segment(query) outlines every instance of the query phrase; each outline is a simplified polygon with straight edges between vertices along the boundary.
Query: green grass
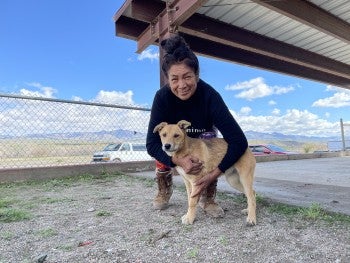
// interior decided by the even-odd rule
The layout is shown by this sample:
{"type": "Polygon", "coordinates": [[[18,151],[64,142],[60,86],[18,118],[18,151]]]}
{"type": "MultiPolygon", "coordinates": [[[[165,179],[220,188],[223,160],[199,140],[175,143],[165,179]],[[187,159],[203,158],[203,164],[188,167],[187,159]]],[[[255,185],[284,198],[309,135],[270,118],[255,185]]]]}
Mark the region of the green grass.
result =
{"type": "Polygon", "coordinates": [[[12,222],[16,222],[30,219],[31,217],[30,213],[24,210],[11,207],[16,203],[14,200],[4,199],[0,199],[0,222],[7,223],[12,222]]]}
{"type": "MultiPolygon", "coordinates": [[[[21,182],[7,183],[0,184],[0,222],[6,223],[22,221],[31,219],[32,215],[29,211],[40,203],[52,204],[62,202],[71,202],[75,200],[64,198],[53,198],[49,197],[36,199],[34,204],[32,200],[19,200],[11,199],[10,196],[14,188],[18,189],[30,187],[37,187],[49,191],[57,191],[58,188],[63,187],[70,187],[77,183],[93,183],[99,180],[107,181],[116,179],[117,178],[121,178],[134,183],[135,179],[129,176],[118,173],[111,174],[104,172],[97,176],[86,174],[78,176],[47,180],[37,180],[21,182]]],[[[110,216],[112,213],[105,211],[99,211],[96,216],[110,216]]]]}
{"type": "Polygon", "coordinates": [[[0,232],[0,238],[1,238],[8,241],[15,237],[14,233],[7,231],[2,231],[4,232],[0,232]]]}
{"type": "Polygon", "coordinates": [[[350,216],[344,214],[336,213],[329,212],[324,210],[320,205],[321,204],[314,203],[307,207],[301,207],[283,204],[279,204],[271,204],[267,207],[269,212],[284,215],[290,218],[293,217],[297,217],[302,218],[309,221],[313,221],[320,220],[325,221],[329,223],[334,223],[338,222],[343,223],[350,224],[350,216]]]}
{"type": "Polygon", "coordinates": [[[10,208],[0,208],[0,222],[6,223],[15,222],[31,219],[31,215],[29,212],[22,210],[10,208]]]}
{"type": "Polygon", "coordinates": [[[71,186],[76,183],[91,182],[98,180],[102,180],[106,181],[113,180],[117,178],[129,178],[131,177],[120,173],[111,173],[103,172],[99,175],[83,174],[81,175],[64,177],[55,179],[41,180],[34,180],[18,182],[6,183],[0,183],[0,189],[10,189],[14,187],[41,186],[48,188],[63,187],[67,187],[71,186]]]}
{"type": "Polygon", "coordinates": [[[46,228],[48,229],[43,229],[37,232],[38,235],[44,238],[49,237],[55,236],[58,235],[58,232],[55,230],[51,228],[46,228]]]}
{"type": "MultiPolygon", "coordinates": [[[[323,209],[320,204],[316,203],[311,204],[309,207],[302,207],[285,204],[277,203],[272,203],[266,199],[261,196],[257,194],[256,197],[256,202],[258,207],[266,207],[270,213],[275,213],[286,216],[291,219],[295,217],[301,218],[308,221],[314,221],[321,220],[330,223],[341,223],[350,224],[350,216],[343,214],[339,213],[329,212],[323,209]]],[[[237,194],[221,193],[217,193],[218,197],[222,200],[232,200],[237,203],[242,204],[246,204],[246,198],[244,194],[237,194]]]]}
{"type": "Polygon", "coordinates": [[[219,239],[220,244],[224,245],[224,246],[228,245],[229,241],[228,243],[228,238],[225,236],[220,236],[219,239]]]}
{"type": "Polygon", "coordinates": [[[197,248],[194,248],[190,249],[187,253],[187,258],[190,259],[194,259],[198,257],[199,253],[199,249],[197,248]]]}
{"type": "MultiPolygon", "coordinates": [[[[45,189],[49,191],[57,190],[60,187],[68,187],[78,183],[93,183],[96,181],[104,181],[123,180],[130,184],[137,182],[142,182],[145,187],[153,187],[156,182],[152,179],[140,177],[135,177],[117,173],[109,174],[111,173],[103,172],[98,176],[84,174],[79,176],[67,177],[64,178],[38,181],[33,181],[10,183],[0,184],[0,193],[4,190],[3,193],[10,193],[12,188],[23,187],[23,188],[37,186],[45,189]]],[[[275,213],[286,216],[290,218],[297,217],[309,221],[313,221],[322,220],[329,223],[335,223],[337,222],[349,224],[350,222],[350,216],[338,213],[333,213],[325,211],[320,205],[315,203],[307,207],[301,207],[277,203],[272,203],[266,199],[258,195],[256,197],[258,209],[259,207],[264,207],[271,213],[275,213]]],[[[31,203],[28,201],[19,201],[0,194],[0,218],[0,222],[14,222],[31,219],[32,215],[27,211],[31,209],[31,203]]],[[[235,194],[221,193],[219,192],[216,197],[224,201],[230,199],[239,204],[246,204],[246,197],[242,194],[235,194]]],[[[44,198],[40,201],[44,203],[71,202],[75,200],[63,198],[44,198]]],[[[97,211],[96,216],[110,216],[113,214],[107,211],[106,211],[97,211]]],[[[185,187],[177,187],[175,188],[181,192],[186,192],[185,187]]],[[[190,227],[184,230],[191,231],[190,227]]]]}
{"type": "Polygon", "coordinates": [[[112,214],[113,213],[103,210],[99,211],[96,213],[96,216],[101,217],[111,216],[112,214]]]}

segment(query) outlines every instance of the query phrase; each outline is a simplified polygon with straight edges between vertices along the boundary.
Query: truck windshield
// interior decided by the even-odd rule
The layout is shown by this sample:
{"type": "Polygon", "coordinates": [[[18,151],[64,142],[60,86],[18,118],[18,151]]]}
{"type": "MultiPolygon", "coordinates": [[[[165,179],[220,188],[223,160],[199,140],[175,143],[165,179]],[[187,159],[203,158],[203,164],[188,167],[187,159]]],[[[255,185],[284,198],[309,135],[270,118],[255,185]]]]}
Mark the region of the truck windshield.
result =
{"type": "Polygon", "coordinates": [[[104,151],[118,151],[119,147],[120,149],[121,144],[120,143],[118,144],[111,144],[107,145],[104,149],[104,151]]]}

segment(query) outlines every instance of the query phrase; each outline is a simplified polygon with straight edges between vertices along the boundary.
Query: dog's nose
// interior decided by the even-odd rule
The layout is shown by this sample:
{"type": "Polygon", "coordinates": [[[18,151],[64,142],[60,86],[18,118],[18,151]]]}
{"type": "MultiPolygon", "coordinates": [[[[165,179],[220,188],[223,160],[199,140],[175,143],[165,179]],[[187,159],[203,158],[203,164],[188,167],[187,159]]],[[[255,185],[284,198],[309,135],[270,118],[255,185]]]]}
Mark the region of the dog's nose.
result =
{"type": "Polygon", "coordinates": [[[165,144],[164,147],[167,151],[168,150],[171,148],[171,144],[165,144]]]}

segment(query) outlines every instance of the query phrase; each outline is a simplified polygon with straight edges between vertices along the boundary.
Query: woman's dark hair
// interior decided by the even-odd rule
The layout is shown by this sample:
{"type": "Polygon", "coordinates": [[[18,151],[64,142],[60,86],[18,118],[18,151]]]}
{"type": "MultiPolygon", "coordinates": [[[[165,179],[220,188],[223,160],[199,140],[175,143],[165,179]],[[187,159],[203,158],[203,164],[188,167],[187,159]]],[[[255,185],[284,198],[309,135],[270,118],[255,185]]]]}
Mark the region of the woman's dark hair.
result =
{"type": "Polygon", "coordinates": [[[199,64],[197,56],[194,53],[189,47],[187,43],[185,42],[184,38],[179,35],[176,35],[162,41],[161,42],[161,47],[164,51],[164,54],[162,64],[162,70],[166,77],[171,66],[175,64],[184,63],[193,70],[196,75],[199,76],[199,64]]]}

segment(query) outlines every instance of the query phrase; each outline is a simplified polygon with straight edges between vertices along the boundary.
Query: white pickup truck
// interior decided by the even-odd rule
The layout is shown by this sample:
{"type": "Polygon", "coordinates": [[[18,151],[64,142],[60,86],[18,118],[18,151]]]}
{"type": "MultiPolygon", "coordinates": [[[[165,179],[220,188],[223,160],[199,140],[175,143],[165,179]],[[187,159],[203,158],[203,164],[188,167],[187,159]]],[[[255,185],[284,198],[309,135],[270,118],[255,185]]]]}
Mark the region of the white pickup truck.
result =
{"type": "Polygon", "coordinates": [[[120,162],[137,161],[154,160],[147,152],[145,143],[124,142],[122,143],[113,143],[106,146],[102,151],[94,153],[92,162],[96,163],[97,162],[120,162]]]}

